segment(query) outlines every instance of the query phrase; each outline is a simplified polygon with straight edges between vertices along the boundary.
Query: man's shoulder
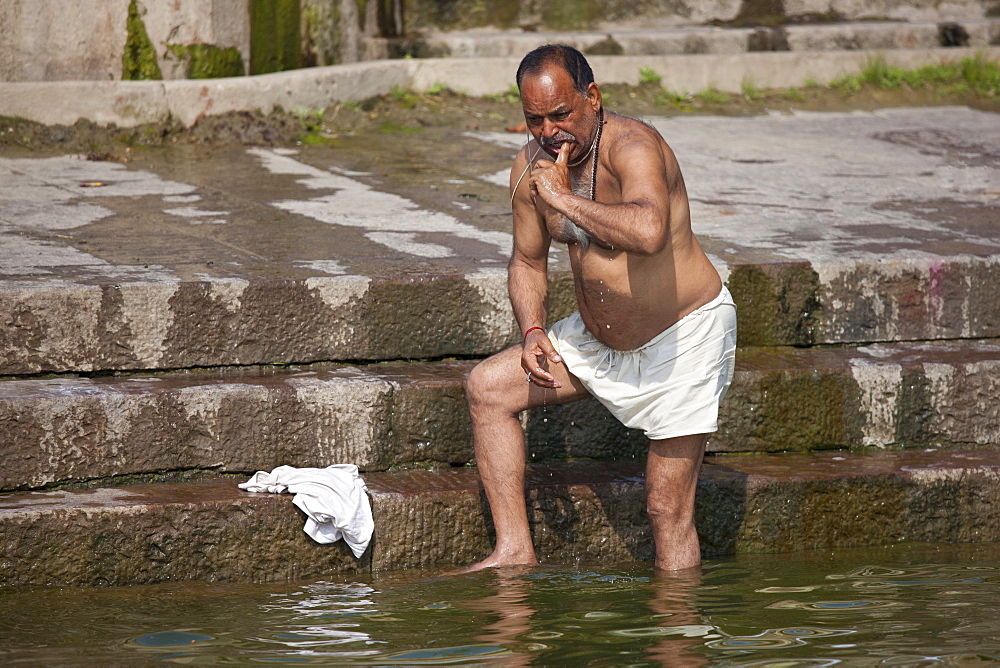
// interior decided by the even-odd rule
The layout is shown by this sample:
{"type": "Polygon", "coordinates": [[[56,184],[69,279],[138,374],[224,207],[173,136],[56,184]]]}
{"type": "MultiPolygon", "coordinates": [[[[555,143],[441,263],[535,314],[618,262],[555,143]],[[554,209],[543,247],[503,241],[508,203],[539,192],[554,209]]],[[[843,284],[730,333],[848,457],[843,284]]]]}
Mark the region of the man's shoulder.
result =
{"type": "Polygon", "coordinates": [[[659,131],[649,123],[643,120],[612,112],[607,115],[608,117],[617,121],[620,133],[638,138],[650,138],[659,141],[663,141],[663,137],[659,131]]]}
{"type": "Polygon", "coordinates": [[[645,152],[662,153],[668,146],[664,138],[656,128],[641,120],[615,113],[610,119],[613,126],[609,126],[614,138],[609,147],[612,151],[626,155],[640,154],[645,152]]]}

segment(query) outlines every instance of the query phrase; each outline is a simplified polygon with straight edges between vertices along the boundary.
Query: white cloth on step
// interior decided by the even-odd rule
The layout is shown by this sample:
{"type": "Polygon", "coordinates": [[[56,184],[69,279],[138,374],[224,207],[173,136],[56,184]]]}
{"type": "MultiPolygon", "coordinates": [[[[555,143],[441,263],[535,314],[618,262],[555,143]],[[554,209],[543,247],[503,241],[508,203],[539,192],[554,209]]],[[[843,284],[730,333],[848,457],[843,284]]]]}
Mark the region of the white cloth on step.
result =
{"type": "Polygon", "coordinates": [[[319,468],[298,468],[290,466],[279,466],[270,472],[258,471],[247,482],[237,485],[242,489],[252,492],[289,493],[294,494],[293,503],[308,516],[303,530],[318,543],[334,543],[342,537],[358,558],[362,555],[370,542],[374,528],[374,523],[366,486],[359,474],[357,466],[352,464],[342,464],[319,468]]]}

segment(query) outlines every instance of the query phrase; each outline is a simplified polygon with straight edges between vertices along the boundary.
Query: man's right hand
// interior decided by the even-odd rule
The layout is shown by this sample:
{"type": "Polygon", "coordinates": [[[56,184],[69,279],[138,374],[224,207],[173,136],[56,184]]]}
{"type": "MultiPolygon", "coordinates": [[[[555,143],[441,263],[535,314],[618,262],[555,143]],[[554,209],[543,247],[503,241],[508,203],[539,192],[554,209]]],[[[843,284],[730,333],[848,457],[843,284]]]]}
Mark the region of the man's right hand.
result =
{"type": "Polygon", "coordinates": [[[529,332],[526,337],[522,348],[521,359],[522,367],[526,372],[528,381],[538,386],[553,389],[562,387],[547,369],[549,363],[557,364],[562,362],[562,358],[554,348],[545,331],[540,329],[536,329],[529,332]]]}
{"type": "Polygon", "coordinates": [[[567,142],[562,144],[554,162],[543,159],[537,160],[531,173],[530,182],[532,194],[539,196],[551,207],[560,196],[573,194],[569,176],[568,159],[571,148],[571,144],[567,142]]]}

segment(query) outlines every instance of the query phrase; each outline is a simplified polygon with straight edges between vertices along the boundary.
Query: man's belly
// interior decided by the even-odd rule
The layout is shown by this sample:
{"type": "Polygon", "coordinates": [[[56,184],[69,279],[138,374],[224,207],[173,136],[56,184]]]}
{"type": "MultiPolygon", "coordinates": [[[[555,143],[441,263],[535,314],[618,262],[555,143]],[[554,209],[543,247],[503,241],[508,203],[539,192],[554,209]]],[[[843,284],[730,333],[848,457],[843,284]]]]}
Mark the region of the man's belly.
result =
{"type": "Polygon", "coordinates": [[[699,271],[693,267],[688,270],[686,283],[678,285],[675,265],[661,257],[638,257],[592,246],[586,253],[571,254],[577,299],[581,316],[589,331],[605,345],[620,350],[632,350],[640,347],[688,314],[716,297],[722,288],[716,270],[708,263],[709,272],[699,271]]]}

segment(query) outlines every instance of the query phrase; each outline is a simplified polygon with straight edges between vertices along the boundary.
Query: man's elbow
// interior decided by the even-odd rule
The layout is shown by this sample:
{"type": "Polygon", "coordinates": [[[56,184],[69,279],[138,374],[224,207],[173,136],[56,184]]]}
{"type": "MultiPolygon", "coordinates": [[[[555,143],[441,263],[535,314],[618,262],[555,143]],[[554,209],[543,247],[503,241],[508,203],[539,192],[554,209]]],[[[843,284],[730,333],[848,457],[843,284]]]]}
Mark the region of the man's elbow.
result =
{"type": "Polygon", "coordinates": [[[640,207],[640,214],[646,219],[635,228],[639,232],[635,235],[633,252],[640,255],[654,255],[660,253],[669,244],[669,228],[668,217],[666,213],[646,202],[637,202],[640,207]]]}
{"type": "Polygon", "coordinates": [[[655,255],[663,251],[667,246],[669,242],[669,235],[666,229],[657,224],[643,227],[644,232],[638,235],[635,241],[635,248],[634,252],[639,255],[655,255]]]}
{"type": "Polygon", "coordinates": [[[546,259],[544,256],[540,259],[530,258],[515,252],[511,257],[508,263],[508,272],[519,272],[523,271],[540,273],[545,274],[547,269],[546,259]]]}
{"type": "Polygon", "coordinates": [[[643,256],[653,256],[663,251],[666,246],[666,242],[652,241],[645,242],[640,241],[632,252],[636,255],[643,256]]]}

